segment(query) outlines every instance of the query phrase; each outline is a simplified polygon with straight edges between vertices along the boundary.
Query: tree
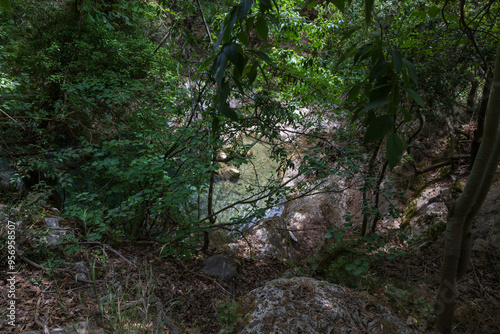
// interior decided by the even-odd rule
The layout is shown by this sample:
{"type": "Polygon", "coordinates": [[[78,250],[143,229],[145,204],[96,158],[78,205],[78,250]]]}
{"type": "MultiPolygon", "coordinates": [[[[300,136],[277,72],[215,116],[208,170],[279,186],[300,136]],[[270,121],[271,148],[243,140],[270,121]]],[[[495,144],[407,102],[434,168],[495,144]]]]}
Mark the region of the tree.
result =
{"type": "Polygon", "coordinates": [[[500,154],[500,135],[499,131],[500,117],[500,42],[498,45],[492,85],[486,113],[483,139],[466,185],[462,193],[453,205],[448,217],[445,235],[445,245],[442,268],[441,278],[436,307],[437,315],[436,328],[442,333],[451,333],[456,296],[457,298],[456,281],[464,275],[468,266],[472,242],[471,229],[473,220],[480,208],[489,190],[499,162],[500,154]]]}

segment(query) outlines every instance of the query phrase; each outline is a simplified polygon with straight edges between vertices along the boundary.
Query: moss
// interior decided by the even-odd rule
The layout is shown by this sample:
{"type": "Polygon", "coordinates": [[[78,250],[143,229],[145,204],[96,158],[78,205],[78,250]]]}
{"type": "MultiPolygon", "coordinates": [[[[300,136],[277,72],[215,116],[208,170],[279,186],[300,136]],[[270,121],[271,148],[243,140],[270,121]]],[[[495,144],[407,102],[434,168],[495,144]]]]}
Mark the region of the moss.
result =
{"type": "Polygon", "coordinates": [[[410,222],[412,218],[416,216],[417,212],[416,205],[416,201],[413,200],[405,209],[403,215],[403,220],[401,224],[402,229],[406,229],[410,227],[410,222]]]}
{"type": "Polygon", "coordinates": [[[237,320],[234,326],[234,329],[232,333],[238,333],[249,324],[250,324],[253,319],[250,315],[255,309],[258,305],[256,297],[252,297],[247,299],[240,303],[237,309],[237,314],[242,315],[237,320]]]}
{"type": "MultiPolygon", "coordinates": [[[[432,222],[427,228],[422,231],[421,236],[421,237],[426,239],[432,243],[436,242],[437,238],[438,239],[439,235],[445,231],[446,227],[446,222],[439,220],[435,221],[434,218],[437,216],[433,215],[432,215],[432,222]]],[[[425,215],[427,216],[431,216],[431,215],[425,215]]]]}

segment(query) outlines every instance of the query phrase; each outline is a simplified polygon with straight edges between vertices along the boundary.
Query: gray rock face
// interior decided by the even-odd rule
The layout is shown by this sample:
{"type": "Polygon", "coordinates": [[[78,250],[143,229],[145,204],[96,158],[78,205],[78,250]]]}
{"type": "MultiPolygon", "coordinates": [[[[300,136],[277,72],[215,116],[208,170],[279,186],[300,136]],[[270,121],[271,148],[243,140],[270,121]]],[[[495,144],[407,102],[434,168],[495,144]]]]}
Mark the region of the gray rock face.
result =
{"type": "Polygon", "coordinates": [[[240,310],[243,310],[243,317],[237,326],[237,334],[265,334],[269,333],[282,334],[293,334],[304,333],[313,334],[346,333],[396,334],[405,333],[416,333],[397,318],[389,313],[387,309],[373,302],[364,300],[362,296],[343,287],[310,278],[298,277],[289,279],[282,278],[267,283],[262,287],[252,291],[244,297],[240,310]]]}
{"type": "Polygon", "coordinates": [[[261,220],[247,232],[245,239],[229,245],[232,251],[242,257],[249,258],[254,254],[257,258],[274,257],[285,259],[299,260],[299,255],[294,246],[298,241],[293,232],[288,231],[286,224],[282,218],[275,216],[276,217],[266,218],[261,220]]]}
{"type": "Polygon", "coordinates": [[[52,245],[56,244],[57,240],[66,234],[67,228],[61,227],[60,228],[59,221],[63,220],[63,218],[55,216],[48,216],[46,217],[45,218],[45,222],[49,230],[47,242],[52,245]]]}
{"type": "Polygon", "coordinates": [[[239,170],[232,166],[221,164],[221,168],[217,171],[218,179],[223,180],[235,182],[240,178],[241,174],[239,170]]]}
{"type": "Polygon", "coordinates": [[[484,241],[480,248],[482,252],[490,249],[494,251],[498,254],[500,254],[500,182],[497,182],[492,185],[488,194],[477,216],[475,226],[473,230],[473,236],[482,238],[483,240],[478,242],[480,243],[484,241]]]}
{"type": "Polygon", "coordinates": [[[238,269],[240,265],[239,261],[228,256],[222,255],[216,255],[207,259],[204,263],[203,271],[209,274],[228,280],[234,278],[238,273],[238,269]]]}
{"type": "Polygon", "coordinates": [[[445,202],[450,199],[450,191],[448,188],[436,187],[427,189],[420,194],[419,197],[412,201],[411,206],[413,206],[412,216],[408,221],[411,232],[418,235],[420,233],[433,224],[437,222],[445,222],[448,211],[448,209],[445,202]]]}

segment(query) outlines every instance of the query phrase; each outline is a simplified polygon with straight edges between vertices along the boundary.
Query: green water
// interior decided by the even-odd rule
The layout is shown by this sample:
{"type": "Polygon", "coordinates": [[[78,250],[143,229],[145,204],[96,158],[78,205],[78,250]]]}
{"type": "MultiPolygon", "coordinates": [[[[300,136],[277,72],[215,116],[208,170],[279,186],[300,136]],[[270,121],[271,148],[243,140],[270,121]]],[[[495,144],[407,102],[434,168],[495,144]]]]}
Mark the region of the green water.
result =
{"type": "MultiPolygon", "coordinates": [[[[270,157],[270,147],[258,141],[251,149],[253,153],[248,162],[237,167],[241,174],[237,182],[225,181],[217,181],[214,188],[214,213],[231,204],[245,199],[264,190],[269,183],[270,178],[276,180],[279,163],[270,157]]],[[[254,211],[254,207],[249,204],[240,204],[217,215],[217,223],[225,223],[230,221],[234,217],[247,217],[254,211]]],[[[279,206],[267,210],[264,217],[270,217],[281,214],[283,207],[279,206]]],[[[262,208],[266,206],[265,199],[256,202],[256,208],[262,208]]],[[[252,139],[244,139],[244,144],[253,144],[252,139]]],[[[246,224],[251,224],[254,220],[248,219],[246,224]]],[[[202,204],[202,210],[206,212],[205,209],[206,204],[202,204]]]]}

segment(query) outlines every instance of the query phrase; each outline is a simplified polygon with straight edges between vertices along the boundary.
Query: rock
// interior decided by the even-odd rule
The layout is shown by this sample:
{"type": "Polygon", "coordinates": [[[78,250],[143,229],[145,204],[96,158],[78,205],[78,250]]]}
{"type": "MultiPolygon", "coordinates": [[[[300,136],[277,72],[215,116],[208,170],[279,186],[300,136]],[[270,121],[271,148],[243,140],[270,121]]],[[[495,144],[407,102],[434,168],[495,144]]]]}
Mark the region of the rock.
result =
{"type": "Polygon", "coordinates": [[[482,239],[475,239],[472,247],[472,251],[483,252],[487,252],[489,243],[486,240],[482,239]]]}
{"type": "Polygon", "coordinates": [[[224,279],[229,280],[237,276],[238,272],[238,269],[241,265],[239,261],[228,256],[219,254],[211,257],[207,259],[204,263],[203,271],[207,273],[224,279]]]}
{"type": "Polygon", "coordinates": [[[311,334],[346,333],[366,333],[377,334],[416,333],[382,306],[371,301],[365,300],[361,294],[351,291],[346,288],[326,282],[304,277],[282,278],[268,282],[263,286],[252,291],[243,298],[238,310],[242,315],[241,320],[237,323],[235,332],[242,334],[265,334],[269,333],[284,334],[306,333],[311,334]]]}
{"type": "Polygon", "coordinates": [[[60,226],[59,223],[63,218],[55,216],[46,216],[45,218],[45,222],[48,228],[49,232],[47,236],[47,242],[52,245],[56,244],[57,240],[66,234],[66,232],[68,229],[60,226]]]}
{"type": "Polygon", "coordinates": [[[219,152],[217,156],[217,161],[224,162],[228,159],[228,155],[224,152],[219,152]]]}
{"type": "Polygon", "coordinates": [[[240,171],[234,167],[223,164],[221,164],[221,167],[217,172],[219,179],[233,181],[231,182],[236,182],[239,178],[241,175],[240,171]]]}
{"type": "Polygon", "coordinates": [[[294,247],[300,254],[299,260],[311,256],[322,247],[325,242],[324,236],[330,228],[339,227],[344,228],[345,221],[343,217],[346,211],[346,200],[347,194],[333,192],[331,193],[318,194],[297,199],[286,204],[282,216],[288,230],[292,232],[297,241],[294,247]]]}
{"type": "Polygon", "coordinates": [[[499,255],[500,255],[500,181],[497,181],[492,185],[488,194],[484,201],[482,206],[477,215],[473,230],[473,236],[483,239],[487,242],[489,249],[499,255]]]}
{"type": "Polygon", "coordinates": [[[450,190],[448,188],[436,187],[427,189],[424,191],[407,206],[412,209],[405,211],[406,218],[405,227],[409,229],[413,234],[418,234],[427,229],[440,222],[446,222],[448,209],[445,203],[449,200],[449,194],[450,190]]]}
{"type": "Polygon", "coordinates": [[[281,217],[275,216],[276,217],[262,219],[246,232],[246,237],[233,244],[229,244],[230,249],[240,256],[249,258],[254,254],[257,258],[276,257],[280,259],[284,259],[299,260],[299,254],[294,245],[299,242],[294,234],[287,230],[287,226],[281,217]]]}

